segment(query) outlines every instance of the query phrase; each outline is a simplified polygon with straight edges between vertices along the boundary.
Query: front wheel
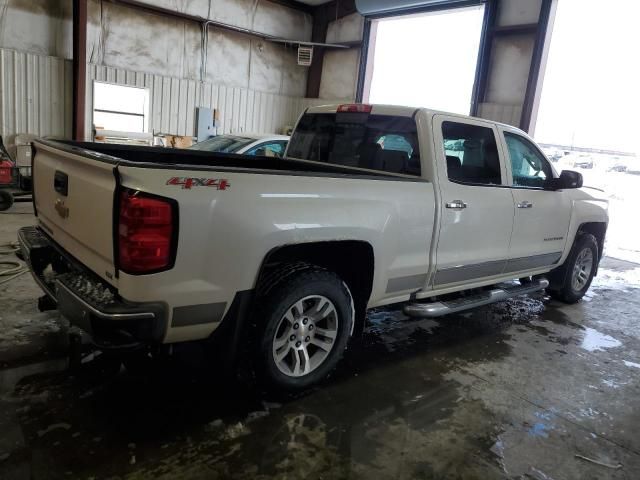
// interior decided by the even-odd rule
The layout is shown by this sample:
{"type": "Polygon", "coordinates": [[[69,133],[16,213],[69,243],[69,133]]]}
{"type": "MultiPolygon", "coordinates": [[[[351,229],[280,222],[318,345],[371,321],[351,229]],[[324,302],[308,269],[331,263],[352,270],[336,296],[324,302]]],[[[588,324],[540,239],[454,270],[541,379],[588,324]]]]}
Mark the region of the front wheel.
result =
{"type": "Polygon", "coordinates": [[[569,304],[578,302],[585,294],[589,288],[595,273],[598,261],[599,252],[597,242],[594,236],[590,234],[582,234],[576,240],[562,268],[564,273],[561,284],[555,289],[550,291],[552,297],[569,304]]]}
{"type": "Polygon", "coordinates": [[[349,289],[336,274],[322,269],[310,268],[287,276],[264,298],[256,311],[257,345],[256,369],[264,383],[277,390],[292,391],[306,388],[324,379],[339,361],[346,347],[354,319],[353,301],[349,289]]]}

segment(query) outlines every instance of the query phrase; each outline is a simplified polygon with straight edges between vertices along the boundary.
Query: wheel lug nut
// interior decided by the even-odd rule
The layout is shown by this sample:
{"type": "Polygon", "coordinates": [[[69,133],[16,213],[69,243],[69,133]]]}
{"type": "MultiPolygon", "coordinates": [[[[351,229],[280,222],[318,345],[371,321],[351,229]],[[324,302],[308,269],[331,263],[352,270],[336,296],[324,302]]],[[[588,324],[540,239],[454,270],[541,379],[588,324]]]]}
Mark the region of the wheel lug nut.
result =
{"type": "Polygon", "coordinates": [[[299,324],[297,323],[296,322],[293,326],[294,329],[298,329],[299,328],[299,324]]]}
{"type": "Polygon", "coordinates": [[[306,342],[309,342],[310,340],[310,336],[307,336],[305,339],[306,342]]]}
{"type": "Polygon", "coordinates": [[[313,330],[314,327],[312,323],[309,327],[309,330],[313,330]]]}
{"type": "Polygon", "coordinates": [[[296,343],[296,347],[300,347],[301,346],[301,342],[299,341],[297,342],[296,343]]]}
{"type": "Polygon", "coordinates": [[[304,324],[302,325],[306,325],[308,323],[308,319],[306,318],[304,318],[302,323],[304,324]]]}
{"type": "Polygon", "coordinates": [[[296,338],[296,336],[295,335],[291,335],[290,337],[290,341],[294,341],[296,338]]]}

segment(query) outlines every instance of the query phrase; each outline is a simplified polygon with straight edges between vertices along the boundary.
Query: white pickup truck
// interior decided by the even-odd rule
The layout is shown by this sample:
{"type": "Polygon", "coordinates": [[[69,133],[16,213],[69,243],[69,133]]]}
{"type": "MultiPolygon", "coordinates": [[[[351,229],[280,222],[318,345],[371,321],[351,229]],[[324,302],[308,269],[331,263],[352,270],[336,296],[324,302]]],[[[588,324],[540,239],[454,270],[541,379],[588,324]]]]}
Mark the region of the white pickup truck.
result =
{"type": "Polygon", "coordinates": [[[158,349],[167,344],[222,336],[230,355],[250,355],[258,377],[270,386],[289,391],[306,387],[324,378],[336,365],[353,333],[362,330],[368,308],[403,302],[408,317],[435,317],[546,288],[556,299],[576,303],[587,291],[601,259],[608,220],[607,204],[598,191],[582,188],[582,175],[568,170],[558,174],[528,135],[512,127],[477,118],[406,107],[352,104],[309,108],[300,118],[283,159],[155,148],[37,140],[33,164],[36,225],[19,231],[23,254],[42,288],[64,316],[89,334],[98,348],[124,352],[134,349],[158,349]]]}

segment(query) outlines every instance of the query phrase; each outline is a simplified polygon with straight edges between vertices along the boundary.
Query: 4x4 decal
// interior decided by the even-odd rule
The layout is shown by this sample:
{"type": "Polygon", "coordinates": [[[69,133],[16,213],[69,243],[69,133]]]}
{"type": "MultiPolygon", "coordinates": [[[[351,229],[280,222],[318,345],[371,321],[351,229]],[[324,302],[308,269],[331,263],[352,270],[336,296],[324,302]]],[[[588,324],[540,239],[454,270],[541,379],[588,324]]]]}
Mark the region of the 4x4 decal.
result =
{"type": "Polygon", "coordinates": [[[184,189],[190,189],[199,186],[212,187],[218,190],[225,190],[231,187],[227,179],[206,178],[182,177],[172,177],[165,183],[168,185],[180,186],[184,189]]]}

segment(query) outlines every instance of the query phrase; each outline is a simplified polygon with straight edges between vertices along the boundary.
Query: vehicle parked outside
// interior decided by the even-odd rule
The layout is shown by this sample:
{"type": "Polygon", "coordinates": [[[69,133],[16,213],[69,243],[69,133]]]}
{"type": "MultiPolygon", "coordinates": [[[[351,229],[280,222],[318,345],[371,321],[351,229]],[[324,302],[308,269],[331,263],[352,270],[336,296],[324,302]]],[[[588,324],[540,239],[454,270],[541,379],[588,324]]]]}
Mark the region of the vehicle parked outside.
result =
{"type": "Polygon", "coordinates": [[[201,142],[197,143],[189,148],[191,150],[238,154],[254,156],[261,156],[282,157],[286,149],[290,137],[284,135],[264,134],[248,134],[244,133],[240,135],[227,134],[214,136],[201,142]]]}
{"type": "Polygon", "coordinates": [[[614,159],[613,163],[607,168],[608,173],[609,172],[626,172],[628,168],[626,164],[621,160],[619,159],[614,159]]]}
{"type": "Polygon", "coordinates": [[[574,161],[573,166],[574,168],[593,169],[594,165],[594,161],[591,157],[587,156],[581,156],[576,160],[574,161]]]}

